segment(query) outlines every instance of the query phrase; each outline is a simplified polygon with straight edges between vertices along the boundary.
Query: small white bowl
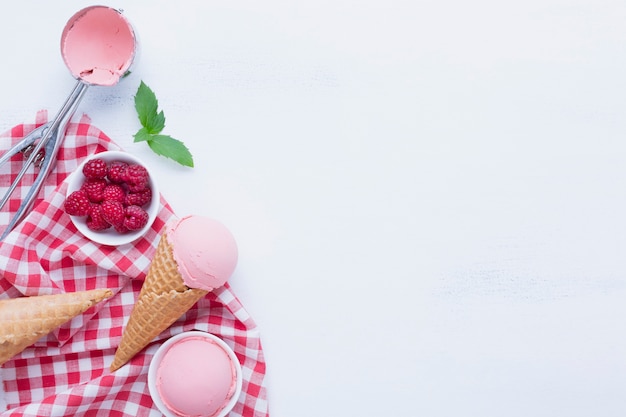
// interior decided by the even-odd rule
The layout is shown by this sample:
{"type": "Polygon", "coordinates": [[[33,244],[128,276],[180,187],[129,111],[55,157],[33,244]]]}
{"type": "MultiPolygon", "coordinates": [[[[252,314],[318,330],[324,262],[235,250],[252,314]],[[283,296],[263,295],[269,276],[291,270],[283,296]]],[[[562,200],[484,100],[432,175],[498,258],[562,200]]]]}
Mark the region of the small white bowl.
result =
{"type": "Polygon", "coordinates": [[[161,399],[156,384],[156,378],[157,370],[164,356],[172,345],[184,338],[195,337],[204,337],[214,342],[226,352],[234,365],[236,373],[235,392],[225,406],[215,417],[225,417],[233,408],[241,395],[243,380],[241,365],[232,349],[220,338],[212,334],[201,331],[187,331],[174,336],[169,339],[159,347],[151,361],[148,372],[148,386],[150,394],[157,408],[167,417],[178,417],[164,403],[161,399]]]}
{"type": "Polygon", "coordinates": [[[149,216],[147,224],[140,230],[126,232],[122,234],[117,232],[112,228],[101,231],[94,231],[89,229],[86,224],[86,217],[74,216],[70,216],[71,220],[81,234],[93,241],[103,245],[114,246],[118,246],[130,243],[136,240],[142,236],[149,230],[157,216],[160,204],[160,193],[153,175],[149,168],[138,158],[128,153],[120,151],[105,151],[91,156],[84,160],[75,171],[67,178],[68,184],[66,196],[79,189],[85,180],[82,170],[84,165],[89,161],[95,159],[101,159],[109,163],[113,161],[121,161],[130,164],[139,164],[145,167],[149,175],[149,182],[152,192],[152,200],[148,205],[144,207],[149,216]]]}

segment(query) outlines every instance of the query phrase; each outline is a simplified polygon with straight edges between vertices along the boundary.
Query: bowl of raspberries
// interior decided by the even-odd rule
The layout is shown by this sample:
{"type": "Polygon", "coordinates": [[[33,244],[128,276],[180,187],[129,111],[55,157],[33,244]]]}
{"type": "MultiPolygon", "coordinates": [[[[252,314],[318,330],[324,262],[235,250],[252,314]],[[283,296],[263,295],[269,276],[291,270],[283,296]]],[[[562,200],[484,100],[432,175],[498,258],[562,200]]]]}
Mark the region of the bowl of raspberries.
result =
{"type": "Polygon", "coordinates": [[[67,194],[64,203],[64,210],[70,217],[74,225],[84,236],[97,243],[114,246],[130,243],[142,236],[151,226],[159,211],[160,195],[153,177],[141,161],[128,153],[117,151],[106,151],[88,157],[68,179],[67,194]]]}

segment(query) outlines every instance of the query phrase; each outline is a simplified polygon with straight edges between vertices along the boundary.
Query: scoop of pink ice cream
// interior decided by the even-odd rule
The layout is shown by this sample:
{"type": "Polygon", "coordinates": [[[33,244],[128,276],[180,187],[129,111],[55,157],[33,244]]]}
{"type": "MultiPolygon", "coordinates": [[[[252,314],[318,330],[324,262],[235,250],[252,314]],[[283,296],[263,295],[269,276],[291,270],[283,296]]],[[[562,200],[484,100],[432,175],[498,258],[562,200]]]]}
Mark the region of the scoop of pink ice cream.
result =
{"type": "Polygon", "coordinates": [[[168,409],[178,416],[193,416],[212,417],[216,415],[225,407],[236,390],[236,368],[229,356],[217,343],[205,337],[195,336],[181,339],[173,344],[163,355],[156,372],[156,380],[155,384],[161,400],[168,409]]]}
{"type": "Polygon", "coordinates": [[[106,86],[115,85],[129,68],[135,56],[136,42],[134,33],[129,23],[117,10],[103,6],[90,6],[76,13],[68,22],[63,32],[61,42],[61,50],[63,58],[72,75],[90,84],[106,86]]]}
{"type": "Polygon", "coordinates": [[[201,216],[189,216],[168,224],[166,232],[168,241],[173,246],[173,254],[184,282],[188,287],[210,291],[223,286],[233,273],[236,267],[238,259],[238,249],[234,238],[230,231],[221,223],[213,219],[201,216]]]}

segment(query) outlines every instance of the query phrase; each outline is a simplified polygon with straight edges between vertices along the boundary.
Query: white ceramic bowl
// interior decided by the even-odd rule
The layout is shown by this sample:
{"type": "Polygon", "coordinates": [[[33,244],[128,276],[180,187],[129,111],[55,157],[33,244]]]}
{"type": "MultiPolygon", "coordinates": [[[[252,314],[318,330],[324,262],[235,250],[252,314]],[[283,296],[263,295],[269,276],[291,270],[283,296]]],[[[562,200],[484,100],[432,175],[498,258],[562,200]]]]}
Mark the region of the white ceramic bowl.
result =
{"type": "Polygon", "coordinates": [[[153,175],[148,166],[136,157],[128,153],[120,151],[105,151],[91,156],[84,160],[75,171],[67,178],[68,186],[66,196],[79,189],[85,180],[82,170],[84,165],[89,161],[93,159],[102,159],[108,163],[115,161],[121,161],[130,164],[139,164],[145,167],[149,174],[149,182],[152,192],[152,201],[144,207],[149,217],[147,224],[142,229],[135,231],[131,231],[121,234],[117,232],[112,228],[101,231],[93,231],[88,228],[86,224],[86,217],[74,216],[70,216],[73,223],[81,234],[93,241],[100,244],[112,246],[118,246],[131,243],[141,237],[149,230],[157,216],[160,204],[160,193],[153,175]]]}
{"type": "Polygon", "coordinates": [[[243,381],[241,365],[232,349],[220,338],[212,334],[201,331],[187,331],[172,337],[162,344],[156,352],[150,364],[148,374],[148,385],[150,394],[157,408],[167,417],[178,417],[171,411],[170,411],[160,398],[156,385],[156,376],[159,365],[165,354],[172,345],[182,339],[190,337],[204,337],[214,342],[226,352],[235,366],[236,373],[235,392],[226,405],[215,417],[224,417],[230,412],[237,402],[241,394],[243,381]]]}

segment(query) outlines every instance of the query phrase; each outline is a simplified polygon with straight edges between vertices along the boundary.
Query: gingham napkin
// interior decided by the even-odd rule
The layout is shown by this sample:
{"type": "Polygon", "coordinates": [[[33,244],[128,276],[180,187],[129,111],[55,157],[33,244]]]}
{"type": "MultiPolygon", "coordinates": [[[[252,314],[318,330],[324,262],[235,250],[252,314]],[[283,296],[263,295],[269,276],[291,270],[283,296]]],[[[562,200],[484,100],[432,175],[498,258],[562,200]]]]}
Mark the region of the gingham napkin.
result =
{"type": "MultiPolygon", "coordinates": [[[[112,374],[108,369],[157,245],[161,228],[174,214],[163,197],[158,217],[148,234],[133,243],[114,248],[97,245],[84,238],[75,228],[62,208],[67,185],[63,180],[73,172],[86,156],[106,150],[120,150],[102,131],[92,125],[86,115],[79,122],[69,124],[56,168],[49,177],[32,212],[0,244],[0,298],[4,298],[76,291],[109,287],[115,295],[67,323],[0,367],[0,416],[161,416],[149,394],[147,383],[148,366],[153,355],[162,342],[174,334],[194,329],[217,334],[232,347],[242,364],[244,382],[242,394],[230,416],[264,417],[269,416],[265,383],[265,364],[259,334],[255,324],[228,285],[209,294],[127,364],[112,374]]],[[[18,125],[0,136],[0,154],[35,128],[46,122],[47,114],[40,111],[34,124],[18,125]]],[[[4,193],[12,178],[22,166],[23,159],[21,154],[11,160],[10,167],[0,169],[0,192],[4,193]]],[[[6,209],[0,212],[0,225],[6,225],[27,190],[18,187],[6,209]]],[[[32,169],[21,184],[31,184],[36,172],[32,169]]]]}

